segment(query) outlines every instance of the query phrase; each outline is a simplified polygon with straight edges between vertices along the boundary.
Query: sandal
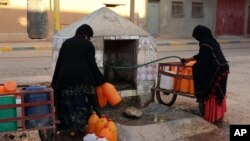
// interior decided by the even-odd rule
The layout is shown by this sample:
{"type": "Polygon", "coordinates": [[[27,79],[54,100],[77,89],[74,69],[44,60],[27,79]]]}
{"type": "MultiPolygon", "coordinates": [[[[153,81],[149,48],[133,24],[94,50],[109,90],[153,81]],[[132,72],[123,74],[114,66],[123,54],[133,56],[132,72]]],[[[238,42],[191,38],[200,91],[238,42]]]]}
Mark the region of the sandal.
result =
{"type": "Polygon", "coordinates": [[[76,132],[72,130],[71,132],[70,130],[70,136],[73,137],[76,135],[76,132]]]}

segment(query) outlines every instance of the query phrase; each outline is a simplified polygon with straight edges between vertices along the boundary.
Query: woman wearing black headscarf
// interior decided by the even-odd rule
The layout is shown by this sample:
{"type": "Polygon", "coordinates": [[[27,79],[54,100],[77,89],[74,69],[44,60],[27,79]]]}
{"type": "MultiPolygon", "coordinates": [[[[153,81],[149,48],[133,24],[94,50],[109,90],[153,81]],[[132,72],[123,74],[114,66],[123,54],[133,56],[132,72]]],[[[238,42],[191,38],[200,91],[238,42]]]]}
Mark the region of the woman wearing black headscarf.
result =
{"type": "Polygon", "coordinates": [[[219,44],[214,38],[209,28],[199,25],[194,28],[192,36],[199,41],[199,53],[191,58],[187,59],[182,59],[185,63],[192,60],[196,60],[196,64],[193,67],[193,75],[195,91],[195,95],[200,105],[204,105],[204,111],[202,114],[205,119],[213,124],[216,121],[220,121],[223,117],[226,110],[226,96],[225,98],[226,93],[227,79],[229,71],[229,66],[222,52],[219,44]]]}
{"type": "Polygon", "coordinates": [[[64,130],[69,129],[72,131],[71,134],[74,135],[75,131],[80,131],[84,129],[91,111],[94,110],[98,113],[98,105],[95,87],[104,84],[106,80],[99,70],[95,60],[95,49],[90,39],[93,35],[93,31],[91,27],[86,24],[82,24],[76,31],[75,36],[71,38],[66,40],[62,45],[57,62],[54,73],[51,86],[53,87],[55,94],[55,102],[57,117],[60,121],[59,130],[64,130]]]}

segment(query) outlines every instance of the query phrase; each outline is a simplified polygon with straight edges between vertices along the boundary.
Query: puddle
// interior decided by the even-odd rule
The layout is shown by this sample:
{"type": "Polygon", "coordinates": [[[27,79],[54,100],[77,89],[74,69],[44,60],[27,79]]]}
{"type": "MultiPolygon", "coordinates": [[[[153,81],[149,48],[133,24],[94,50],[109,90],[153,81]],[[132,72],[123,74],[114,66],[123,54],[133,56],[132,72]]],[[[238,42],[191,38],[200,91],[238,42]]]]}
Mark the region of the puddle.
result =
{"type": "Polygon", "coordinates": [[[116,122],[123,125],[136,126],[143,125],[152,124],[168,121],[171,119],[167,118],[169,117],[164,115],[156,116],[158,115],[153,116],[149,115],[145,115],[140,118],[131,118],[123,116],[115,117],[112,119],[116,122]]]}
{"type": "Polygon", "coordinates": [[[103,110],[102,113],[103,113],[109,118],[110,118],[117,123],[124,125],[133,126],[137,126],[165,122],[173,120],[178,119],[185,117],[192,117],[193,115],[189,113],[170,107],[165,106],[163,105],[155,104],[143,109],[141,109],[143,114],[142,115],[140,118],[134,118],[128,117],[123,114],[123,108],[111,108],[103,110]]]}

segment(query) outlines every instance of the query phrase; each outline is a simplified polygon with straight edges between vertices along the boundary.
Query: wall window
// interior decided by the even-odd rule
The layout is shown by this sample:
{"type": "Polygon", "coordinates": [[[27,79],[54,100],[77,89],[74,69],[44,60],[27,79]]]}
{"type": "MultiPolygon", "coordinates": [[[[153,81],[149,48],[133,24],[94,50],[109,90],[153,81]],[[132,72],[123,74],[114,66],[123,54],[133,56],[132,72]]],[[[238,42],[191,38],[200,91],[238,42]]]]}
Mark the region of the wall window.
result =
{"type": "Polygon", "coordinates": [[[176,1],[172,1],[172,17],[179,18],[184,17],[183,2],[176,1]]]}
{"type": "Polygon", "coordinates": [[[0,6],[5,6],[9,5],[9,0],[0,0],[0,6]]]}
{"type": "Polygon", "coordinates": [[[201,2],[192,2],[192,18],[203,18],[204,14],[203,13],[203,3],[201,2]]]}

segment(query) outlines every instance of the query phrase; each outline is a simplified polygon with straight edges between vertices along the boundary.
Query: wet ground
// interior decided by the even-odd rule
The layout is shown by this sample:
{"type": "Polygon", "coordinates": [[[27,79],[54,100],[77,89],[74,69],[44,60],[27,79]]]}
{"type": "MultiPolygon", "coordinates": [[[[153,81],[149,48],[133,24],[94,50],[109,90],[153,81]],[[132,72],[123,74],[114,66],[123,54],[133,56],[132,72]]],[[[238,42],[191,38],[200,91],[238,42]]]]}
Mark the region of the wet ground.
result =
{"type": "MultiPolygon", "coordinates": [[[[146,108],[144,108],[140,109],[142,110],[143,114],[141,118],[132,118],[128,117],[123,114],[124,107],[120,106],[116,107],[107,107],[101,110],[101,112],[105,114],[108,118],[110,118],[118,124],[118,128],[122,126],[141,126],[150,125],[168,122],[170,121],[174,121],[181,120],[181,118],[185,117],[186,118],[194,118],[192,117],[199,115],[198,108],[188,109],[184,109],[187,111],[184,111],[177,105],[171,107],[167,107],[163,105],[155,104],[146,108]]],[[[186,141],[229,141],[229,125],[225,123],[222,123],[219,128],[210,132],[202,134],[199,134],[185,138],[175,140],[186,141]]],[[[83,135],[83,133],[79,133],[74,137],[69,136],[69,132],[61,132],[57,137],[57,141],[82,141],[83,135]]],[[[154,133],[153,130],[152,133],[154,133]]],[[[123,140],[125,139],[120,139],[123,140]]]]}

